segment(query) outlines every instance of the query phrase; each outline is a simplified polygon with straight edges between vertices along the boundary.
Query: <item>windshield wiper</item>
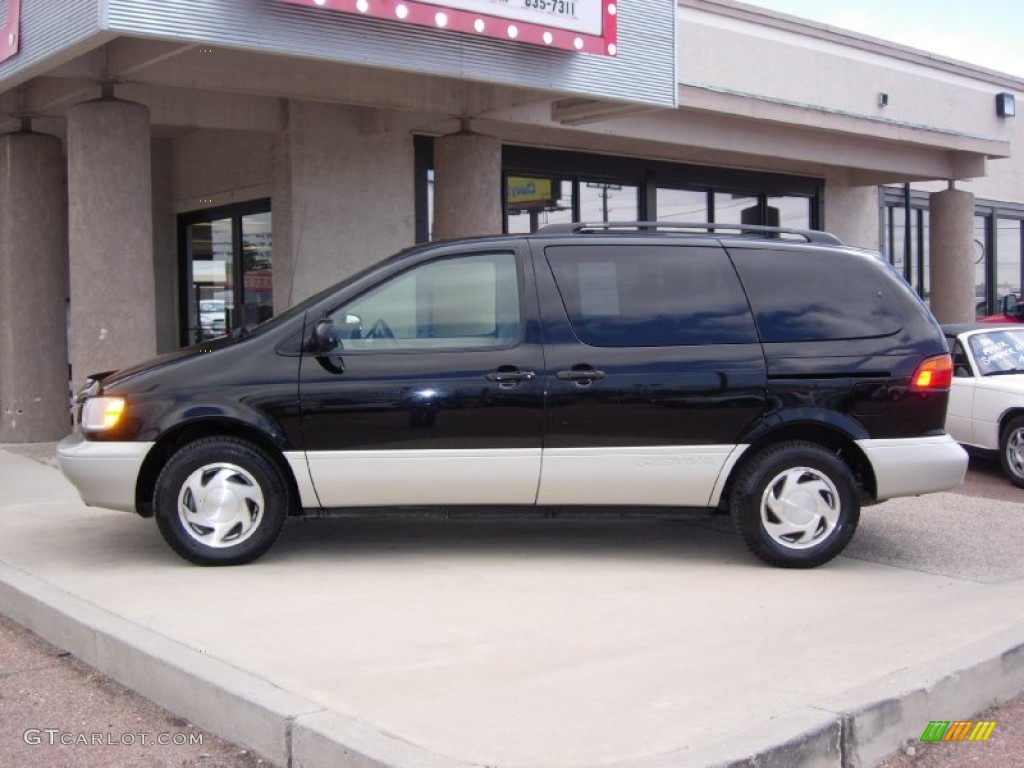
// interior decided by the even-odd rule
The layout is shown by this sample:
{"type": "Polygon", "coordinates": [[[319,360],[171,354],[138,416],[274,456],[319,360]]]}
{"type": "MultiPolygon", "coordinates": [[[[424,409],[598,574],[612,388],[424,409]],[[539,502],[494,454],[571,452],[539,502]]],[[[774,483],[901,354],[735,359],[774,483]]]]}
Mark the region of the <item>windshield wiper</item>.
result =
{"type": "Polygon", "coordinates": [[[984,374],[984,376],[998,376],[1005,375],[1024,374],[1024,370],[1018,369],[1011,369],[1007,370],[1000,370],[989,372],[984,374]]]}

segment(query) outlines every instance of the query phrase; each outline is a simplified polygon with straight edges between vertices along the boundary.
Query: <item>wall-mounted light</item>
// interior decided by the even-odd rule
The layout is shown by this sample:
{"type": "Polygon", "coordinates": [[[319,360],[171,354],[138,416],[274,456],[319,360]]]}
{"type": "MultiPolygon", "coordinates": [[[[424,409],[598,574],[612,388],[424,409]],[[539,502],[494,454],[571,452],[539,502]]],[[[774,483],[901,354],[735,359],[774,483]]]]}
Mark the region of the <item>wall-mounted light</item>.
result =
{"type": "Polygon", "coordinates": [[[999,117],[1015,117],[1015,98],[1013,93],[1006,92],[996,94],[996,112],[999,117]]]}
{"type": "Polygon", "coordinates": [[[878,94],[878,106],[883,107],[888,106],[889,102],[889,94],[882,92],[878,94]]]}

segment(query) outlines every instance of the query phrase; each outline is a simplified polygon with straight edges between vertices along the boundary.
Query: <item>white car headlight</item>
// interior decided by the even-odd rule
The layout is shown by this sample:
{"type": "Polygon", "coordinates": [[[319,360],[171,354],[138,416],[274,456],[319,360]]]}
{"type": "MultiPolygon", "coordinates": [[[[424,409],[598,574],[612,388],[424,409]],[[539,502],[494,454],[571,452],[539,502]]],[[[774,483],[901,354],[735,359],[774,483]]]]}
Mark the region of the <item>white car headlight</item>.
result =
{"type": "Polygon", "coordinates": [[[117,425],[124,411],[125,401],[124,397],[108,396],[86,398],[82,406],[81,417],[81,429],[86,432],[97,432],[109,430],[117,425]]]}

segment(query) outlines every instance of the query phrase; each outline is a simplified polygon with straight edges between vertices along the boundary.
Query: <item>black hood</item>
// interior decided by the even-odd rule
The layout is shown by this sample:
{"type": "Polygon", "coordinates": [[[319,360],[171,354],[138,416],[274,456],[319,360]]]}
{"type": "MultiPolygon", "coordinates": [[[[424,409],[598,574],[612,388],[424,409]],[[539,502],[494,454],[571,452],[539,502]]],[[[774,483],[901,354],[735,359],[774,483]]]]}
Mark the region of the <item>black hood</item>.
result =
{"type": "Polygon", "coordinates": [[[116,384],[144,373],[148,373],[175,363],[197,357],[239,343],[240,339],[229,336],[223,336],[177,350],[161,354],[130,367],[118,370],[91,374],[87,378],[100,381],[104,388],[116,384]]]}

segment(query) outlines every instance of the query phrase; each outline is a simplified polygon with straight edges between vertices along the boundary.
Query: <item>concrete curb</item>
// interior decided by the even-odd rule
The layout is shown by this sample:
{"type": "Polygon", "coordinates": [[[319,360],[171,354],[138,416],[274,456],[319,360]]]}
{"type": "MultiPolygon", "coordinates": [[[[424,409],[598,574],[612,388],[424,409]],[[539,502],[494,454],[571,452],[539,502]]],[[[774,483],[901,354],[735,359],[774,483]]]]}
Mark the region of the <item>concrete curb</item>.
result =
{"type": "Polygon", "coordinates": [[[998,702],[1009,700],[1024,691],[1024,621],[962,648],[952,653],[899,672],[822,702],[821,708],[843,717],[843,766],[872,766],[910,740],[918,741],[929,721],[967,719],[998,702]]]}
{"type": "MultiPolygon", "coordinates": [[[[470,768],[471,764],[431,752],[283,690],[262,679],[121,618],[0,561],[0,611],[53,644],[68,651],[91,666],[203,729],[257,751],[280,765],[292,768],[470,768]]],[[[855,768],[873,765],[908,742],[917,739],[929,720],[966,719],[998,700],[1010,699],[1024,690],[1024,624],[1020,624],[942,656],[770,721],[753,724],[738,733],[677,751],[614,763],[614,768],[677,768],[688,766],[855,768]]]]}
{"type": "Polygon", "coordinates": [[[757,724],[742,733],[677,752],[616,764],[616,768],[676,768],[706,766],[737,768],[786,768],[794,765],[804,768],[859,768],[875,765],[908,743],[919,739],[928,721],[966,719],[1000,701],[1010,700],[1024,691],[1024,621],[1012,627],[947,654],[811,705],[772,722],[757,724]]]}
{"type": "Polygon", "coordinates": [[[13,620],[96,669],[200,727],[255,750],[280,765],[290,765],[292,723],[301,715],[317,711],[321,708],[253,676],[122,619],[90,603],[56,589],[37,578],[0,562],[0,609],[13,620]]]}
{"type": "Polygon", "coordinates": [[[221,737],[254,750],[279,765],[294,768],[379,768],[404,766],[420,768],[470,768],[470,764],[437,755],[292,694],[257,677],[130,622],[0,561],[0,612],[31,631],[160,706],[221,737]]]}

